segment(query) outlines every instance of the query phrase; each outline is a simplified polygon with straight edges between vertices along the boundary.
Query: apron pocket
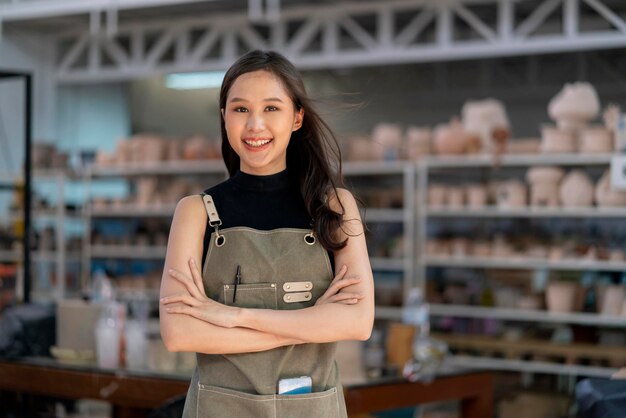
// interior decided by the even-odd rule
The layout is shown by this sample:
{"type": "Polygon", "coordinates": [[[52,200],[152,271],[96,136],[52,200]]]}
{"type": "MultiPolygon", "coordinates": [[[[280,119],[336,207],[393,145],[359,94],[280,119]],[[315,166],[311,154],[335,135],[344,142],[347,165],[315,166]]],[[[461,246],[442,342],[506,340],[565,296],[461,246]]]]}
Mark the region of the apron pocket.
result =
{"type": "Polygon", "coordinates": [[[224,304],[231,306],[236,306],[244,308],[269,309],[277,310],[277,292],[275,283],[258,283],[254,284],[241,284],[237,285],[236,297],[235,294],[235,285],[223,285],[224,299],[224,304]],[[233,304],[233,297],[237,298],[233,304]]]}
{"type": "Polygon", "coordinates": [[[199,388],[197,410],[197,418],[214,418],[232,417],[243,418],[276,417],[275,395],[256,395],[229,389],[206,385],[198,384],[199,388]]]}
{"type": "Polygon", "coordinates": [[[326,391],[294,395],[276,395],[276,417],[303,418],[314,416],[329,418],[340,418],[339,400],[336,386],[326,391]]]}

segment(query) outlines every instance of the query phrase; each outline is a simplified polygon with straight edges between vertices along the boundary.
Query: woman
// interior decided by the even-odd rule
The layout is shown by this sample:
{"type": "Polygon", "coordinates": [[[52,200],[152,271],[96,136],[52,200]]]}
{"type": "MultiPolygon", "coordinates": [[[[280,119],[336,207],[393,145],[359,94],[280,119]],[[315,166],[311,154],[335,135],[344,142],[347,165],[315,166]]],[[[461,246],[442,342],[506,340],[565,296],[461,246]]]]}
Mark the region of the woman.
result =
{"type": "Polygon", "coordinates": [[[197,352],[198,365],[190,386],[185,407],[184,417],[347,417],[337,368],[334,360],[335,342],[341,340],[366,340],[370,336],[374,315],[373,280],[360,216],[353,195],[338,186],[341,178],[338,146],[334,135],[312,107],[299,74],[290,62],[275,52],[252,51],[239,59],[226,73],[220,93],[222,153],[231,178],[201,194],[182,199],[177,206],[171,228],[161,289],[161,333],[167,350],[197,352]],[[300,377],[311,377],[312,393],[293,395],[278,394],[279,380],[300,377]],[[339,167],[339,175],[335,177],[331,167],[339,167]]]}

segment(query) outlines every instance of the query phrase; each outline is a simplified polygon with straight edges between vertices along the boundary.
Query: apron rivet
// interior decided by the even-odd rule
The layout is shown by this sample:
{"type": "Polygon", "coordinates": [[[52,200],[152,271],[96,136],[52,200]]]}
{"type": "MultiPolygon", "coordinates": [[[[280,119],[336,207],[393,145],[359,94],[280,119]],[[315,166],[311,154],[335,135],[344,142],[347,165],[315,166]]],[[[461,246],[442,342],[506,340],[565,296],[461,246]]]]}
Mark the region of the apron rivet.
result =
{"type": "Polygon", "coordinates": [[[275,286],[275,284],[271,284],[271,287],[274,288],[275,286]]]}
{"type": "Polygon", "coordinates": [[[290,285],[286,285],[286,288],[289,289],[290,289],[290,285]]]}
{"type": "Polygon", "coordinates": [[[305,288],[309,288],[309,284],[307,284],[306,283],[305,288]]]}
{"type": "Polygon", "coordinates": [[[286,299],[289,300],[292,298],[289,296],[287,296],[286,299]]]}
{"type": "Polygon", "coordinates": [[[229,289],[230,288],[229,285],[225,285],[225,289],[229,289]]]}

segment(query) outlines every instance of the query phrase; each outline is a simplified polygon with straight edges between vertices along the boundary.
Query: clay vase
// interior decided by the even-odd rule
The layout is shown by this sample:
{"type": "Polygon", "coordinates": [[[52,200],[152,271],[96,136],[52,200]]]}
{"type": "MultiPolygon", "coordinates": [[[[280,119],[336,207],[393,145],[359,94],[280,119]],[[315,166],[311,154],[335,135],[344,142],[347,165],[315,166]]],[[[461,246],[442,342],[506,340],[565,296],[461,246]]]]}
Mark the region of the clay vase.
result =
{"type": "Polygon", "coordinates": [[[470,185],[466,187],[466,193],[467,206],[474,209],[479,209],[484,207],[487,203],[487,188],[483,185],[470,185]]]}
{"type": "Polygon", "coordinates": [[[370,138],[362,136],[352,136],[347,139],[347,149],[346,156],[348,161],[367,161],[380,160],[383,158],[381,146],[372,146],[375,145],[370,138]]]}
{"type": "Polygon", "coordinates": [[[543,125],[541,131],[541,144],[540,148],[542,153],[575,153],[577,149],[576,144],[576,137],[573,132],[555,127],[550,125],[543,125]]]}
{"type": "Polygon", "coordinates": [[[466,143],[467,135],[458,119],[454,118],[448,125],[440,125],[435,129],[433,146],[436,153],[442,155],[464,154],[466,150],[466,143]]]}
{"type": "Polygon", "coordinates": [[[549,283],[546,289],[546,303],[547,309],[551,312],[562,313],[566,313],[574,311],[579,284],[575,283],[554,281],[549,283]]]}
{"type": "Polygon", "coordinates": [[[596,91],[592,85],[586,82],[581,82],[577,83],[567,83],[563,88],[550,102],[548,108],[548,112],[551,118],[556,121],[560,129],[571,131],[577,131],[583,128],[591,120],[597,116],[600,110],[600,105],[598,96],[596,91]]]}
{"type": "Polygon", "coordinates": [[[625,287],[622,285],[607,285],[597,287],[598,295],[598,304],[597,308],[599,313],[603,315],[621,315],[625,299],[625,287]]]}
{"type": "Polygon", "coordinates": [[[386,161],[393,161],[399,159],[399,153],[402,143],[402,129],[399,125],[384,123],[379,123],[374,128],[372,132],[372,141],[382,147],[383,153],[383,159],[386,161]]]}
{"type": "Polygon", "coordinates": [[[496,200],[498,208],[506,209],[525,207],[527,203],[527,189],[525,185],[519,181],[515,180],[510,180],[498,184],[496,191],[496,200]]]}
{"type": "Polygon", "coordinates": [[[424,156],[430,155],[431,151],[432,133],[430,128],[424,128],[411,126],[406,130],[404,149],[403,153],[406,159],[415,161],[424,156]]]}
{"type": "Polygon", "coordinates": [[[428,187],[428,192],[427,199],[429,207],[440,208],[444,206],[446,202],[447,192],[447,187],[443,185],[433,184],[428,187]]]}
{"type": "Polygon", "coordinates": [[[612,190],[610,182],[610,171],[606,170],[602,177],[598,182],[595,188],[595,200],[597,205],[601,207],[622,207],[626,206],[626,192],[618,190],[612,190]]]}
{"type": "Polygon", "coordinates": [[[605,127],[599,126],[592,127],[589,127],[583,130],[580,135],[579,148],[579,152],[584,153],[611,153],[613,150],[613,133],[605,127]]]}
{"type": "Polygon", "coordinates": [[[449,208],[458,209],[463,207],[465,200],[465,196],[464,189],[461,187],[452,186],[447,188],[447,205],[449,208]]]}
{"type": "Polygon", "coordinates": [[[559,206],[559,184],[565,174],[563,170],[557,167],[533,167],[528,170],[526,176],[527,181],[531,184],[530,201],[530,205],[542,207],[555,207],[559,206]]]}
{"type": "Polygon", "coordinates": [[[125,165],[133,163],[133,156],[132,145],[129,139],[121,139],[117,144],[116,149],[114,155],[115,163],[119,165],[125,165]]]}
{"type": "Polygon", "coordinates": [[[565,176],[560,185],[559,196],[564,207],[589,207],[593,205],[594,191],[594,186],[589,176],[583,170],[574,170],[565,176]]]}

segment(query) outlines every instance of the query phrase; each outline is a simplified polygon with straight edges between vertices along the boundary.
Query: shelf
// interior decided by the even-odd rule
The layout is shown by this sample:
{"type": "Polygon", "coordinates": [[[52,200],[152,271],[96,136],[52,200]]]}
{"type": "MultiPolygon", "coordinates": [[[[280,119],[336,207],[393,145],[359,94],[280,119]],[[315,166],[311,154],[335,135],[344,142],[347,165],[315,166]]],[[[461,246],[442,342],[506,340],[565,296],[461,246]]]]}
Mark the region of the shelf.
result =
{"type": "Polygon", "coordinates": [[[166,253],[166,246],[148,246],[126,245],[93,245],[91,248],[91,258],[131,259],[158,260],[164,260],[166,253]]]}
{"type": "MultiPolygon", "coordinates": [[[[573,166],[588,165],[609,165],[614,154],[583,154],[573,153],[571,154],[509,154],[502,156],[498,166],[516,166],[521,167],[528,166],[551,165],[573,166]]],[[[462,156],[433,156],[423,159],[424,164],[431,168],[453,168],[476,167],[490,167],[494,166],[494,157],[491,155],[464,155],[462,156]]]]}
{"type": "Polygon", "coordinates": [[[384,175],[402,175],[408,169],[414,166],[414,163],[402,161],[364,161],[360,162],[347,162],[342,165],[343,174],[347,176],[357,176],[361,175],[365,176],[384,175]]]}
{"type": "Polygon", "coordinates": [[[136,164],[118,165],[108,167],[100,166],[93,166],[86,171],[86,175],[92,177],[120,177],[150,175],[173,175],[196,174],[227,174],[226,168],[222,160],[186,160],[181,161],[163,161],[157,162],[136,164]]]}
{"type": "Polygon", "coordinates": [[[176,203],[173,204],[151,205],[150,206],[133,204],[118,205],[113,208],[91,209],[91,216],[94,217],[110,218],[139,217],[164,217],[168,218],[173,216],[176,207],[176,203]]]}
{"type": "Polygon", "coordinates": [[[511,209],[503,209],[493,206],[489,206],[480,209],[466,208],[455,209],[439,207],[429,207],[426,211],[425,215],[430,217],[489,218],[568,218],[626,218],[626,208],[622,207],[614,207],[610,208],[598,207],[586,207],[570,208],[560,207],[554,208],[532,207],[527,207],[511,209]]]}
{"type": "Polygon", "coordinates": [[[403,259],[383,258],[374,257],[370,257],[370,263],[373,270],[388,271],[404,271],[406,267],[405,266],[405,262],[403,259]]]}
{"type": "Polygon", "coordinates": [[[77,180],[81,178],[81,174],[71,169],[68,168],[64,169],[34,169],[32,174],[35,179],[55,179],[60,177],[64,177],[68,179],[77,180]]]}
{"type": "MultiPolygon", "coordinates": [[[[565,363],[551,362],[545,363],[558,366],[576,366],[579,361],[610,361],[623,363],[626,356],[626,348],[619,346],[610,346],[587,343],[556,343],[547,341],[524,338],[513,340],[507,340],[497,337],[485,335],[468,335],[433,333],[433,338],[446,342],[453,349],[475,351],[492,354],[499,354],[507,359],[533,365],[534,360],[520,360],[528,356],[535,356],[541,358],[553,358],[561,360],[565,363]]],[[[487,358],[493,358],[486,355],[487,358]]]]}
{"type": "Polygon", "coordinates": [[[460,355],[451,355],[446,358],[446,363],[452,366],[474,369],[484,369],[500,371],[510,371],[559,375],[566,375],[592,377],[609,378],[620,369],[613,368],[558,364],[547,362],[517,360],[490,358],[474,356],[460,355]]]}
{"type": "Polygon", "coordinates": [[[430,304],[430,310],[431,316],[448,316],[472,318],[484,318],[526,322],[557,323],[564,323],[584,325],[591,325],[623,328],[626,323],[626,317],[622,316],[612,316],[590,313],[558,313],[541,310],[532,310],[509,308],[486,307],[446,304],[430,304]]]}
{"type": "Polygon", "coordinates": [[[558,261],[551,261],[541,258],[536,259],[519,257],[505,259],[497,258],[463,257],[440,257],[428,256],[423,263],[428,267],[482,268],[536,270],[541,269],[571,271],[594,271],[598,270],[609,271],[616,271],[621,272],[626,270],[626,262],[595,261],[591,260],[570,259],[566,259],[558,261]]]}
{"type": "Polygon", "coordinates": [[[369,208],[365,210],[365,222],[389,222],[391,223],[396,222],[400,223],[404,222],[405,213],[403,209],[387,209],[369,208]]]}

